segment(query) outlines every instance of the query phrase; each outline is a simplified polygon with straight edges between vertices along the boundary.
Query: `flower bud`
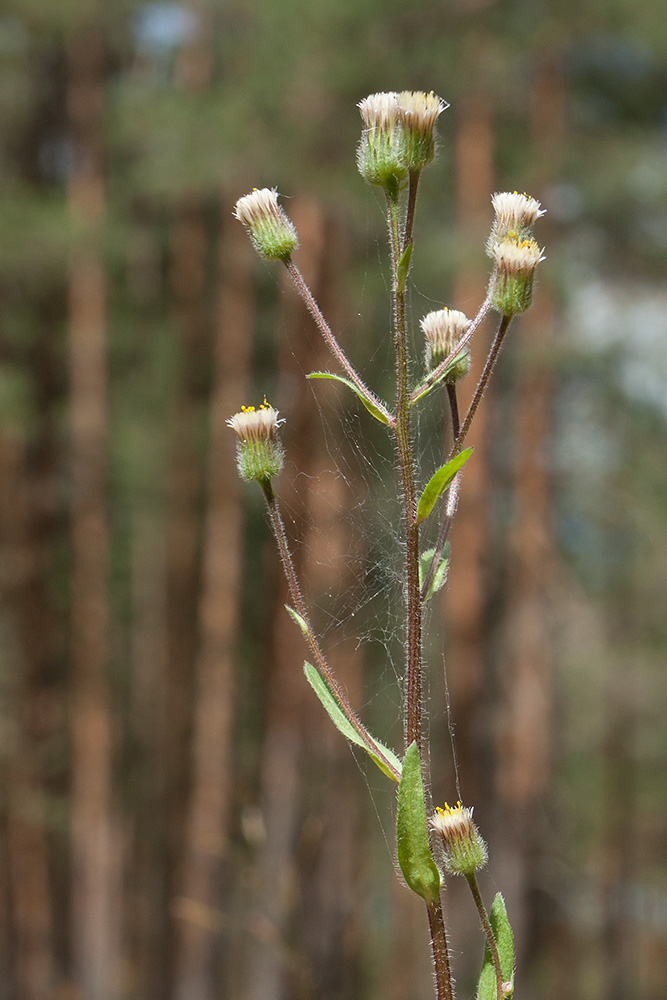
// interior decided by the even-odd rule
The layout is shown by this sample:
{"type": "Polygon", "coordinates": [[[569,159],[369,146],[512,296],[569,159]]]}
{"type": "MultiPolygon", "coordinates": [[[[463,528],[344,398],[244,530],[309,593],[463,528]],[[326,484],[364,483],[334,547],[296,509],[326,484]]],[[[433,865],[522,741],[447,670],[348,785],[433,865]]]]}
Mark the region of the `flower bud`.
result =
{"type": "Polygon", "coordinates": [[[473,809],[462,806],[459,800],[456,807],[450,807],[446,802],[444,809],[438,807],[431,819],[431,827],[442,839],[445,856],[445,866],[450,873],[471,876],[486,864],[488,854],[486,845],[472,819],[473,809]]]}
{"type": "Polygon", "coordinates": [[[516,192],[509,192],[495,193],[492,197],[492,202],[495,214],[495,219],[487,243],[487,255],[493,258],[495,244],[505,239],[508,235],[513,234],[520,240],[529,238],[535,221],[547,211],[542,209],[539,201],[525,194],[516,192]]]}
{"type": "Polygon", "coordinates": [[[496,266],[491,281],[491,296],[493,307],[503,315],[511,317],[528,309],[531,303],[535,271],[538,265],[545,257],[543,251],[532,237],[527,239],[519,239],[513,232],[493,246],[493,256],[496,266]]]}
{"type": "Polygon", "coordinates": [[[399,120],[403,128],[401,140],[401,158],[408,170],[418,172],[433,160],[435,153],[435,143],[434,128],[439,115],[450,105],[433,93],[404,91],[396,95],[399,113],[399,120]]]}
{"type": "Polygon", "coordinates": [[[382,186],[393,198],[397,196],[407,177],[407,168],[401,157],[401,145],[402,131],[399,121],[399,111],[396,94],[392,92],[371,94],[357,104],[365,127],[357,152],[357,165],[362,176],[372,184],[382,186]]]}
{"type": "Polygon", "coordinates": [[[279,412],[265,401],[260,407],[242,407],[241,412],[235,414],[225,422],[238,434],[237,451],[237,465],[240,476],[246,481],[266,482],[282,470],[284,462],[284,451],[276,430],[285,421],[277,419],[279,412]]]}
{"type": "MultiPolygon", "coordinates": [[[[428,371],[433,370],[452,353],[469,327],[471,322],[462,311],[445,309],[428,313],[420,322],[425,338],[425,364],[428,371]]],[[[468,373],[471,364],[469,348],[465,347],[454,360],[444,375],[443,381],[452,383],[468,373]]]]}
{"type": "Polygon", "coordinates": [[[286,262],[298,245],[298,238],[294,225],[278,203],[276,189],[265,188],[260,190],[255,189],[249,194],[239,199],[236,204],[234,213],[235,217],[245,225],[255,248],[261,256],[268,260],[280,260],[286,262]]]}

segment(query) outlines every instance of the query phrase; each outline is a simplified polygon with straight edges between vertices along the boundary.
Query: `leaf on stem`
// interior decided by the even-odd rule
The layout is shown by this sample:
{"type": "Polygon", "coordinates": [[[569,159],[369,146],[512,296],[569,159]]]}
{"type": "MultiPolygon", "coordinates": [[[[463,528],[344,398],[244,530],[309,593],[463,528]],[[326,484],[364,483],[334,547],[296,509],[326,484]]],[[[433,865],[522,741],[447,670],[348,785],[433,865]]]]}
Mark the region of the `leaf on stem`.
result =
{"type": "MultiPolygon", "coordinates": [[[[448,573],[448,566],[450,551],[450,546],[447,541],[437,566],[433,574],[429,588],[424,598],[424,602],[428,601],[431,597],[443,587],[446,582],[448,573]]],[[[436,549],[431,547],[420,554],[419,577],[420,591],[429,571],[436,549]]]]}
{"type": "Polygon", "coordinates": [[[408,886],[417,894],[429,903],[438,899],[441,882],[440,874],[432,855],[429,839],[419,753],[417,743],[413,742],[406,751],[398,791],[397,826],[397,854],[399,863],[408,886]]]}
{"type": "Polygon", "coordinates": [[[413,244],[409,243],[405,248],[398,262],[397,269],[397,290],[400,294],[404,292],[406,282],[410,267],[413,244]]]}
{"type": "Polygon", "coordinates": [[[431,381],[427,379],[419,386],[416,387],[410,398],[410,404],[411,406],[426,396],[435,388],[442,383],[445,378],[457,367],[466,354],[465,350],[459,353],[442,371],[435,380],[431,381]]]}
{"type": "Polygon", "coordinates": [[[372,416],[380,422],[386,425],[390,424],[386,413],[384,412],[350,380],[344,377],[328,372],[312,372],[306,376],[310,379],[331,379],[342,383],[349,387],[358,397],[372,416]]]}
{"type": "Polygon", "coordinates": [[[465,463],[473,452],[471,447],[461,452],[448,462],[437,470],[424,489],[420,498],[417,511],[417,524],[421,524],[430,514],[439,498],[446,490],[459,470],[465,463]]]}
{"type": "MultiPolygon", "coordinates": [[[[515,958],[513,933],[508,920],[504,899],[501,893],[497,893],[489,915],[489,919],[498,951],[504,987],[504,996],[508,998],[512,997],[515,958]]],[[[483,964],[478,984],[477,995],[477,1000],[497,1000],[497,984],[494,965],[490,949],[487,941],[484,954],[483,964]]]]}
{"type": "Polygon", "coordinates": [[[330,687],[313,665],[306,661],[303,666],[306,677],[335,726],[351,742],[365,750],[377,766],[392,780],[397,781],[396,775],[401,773],[402,766],[400,761],[393,751],[382,744],[374,737],[370,737],[378,750],[389,764],[394,768],[396,773],[389,769],[381,758],[372,752],[348,719],[330,687]]]}
{"type": "Polygon", "coordinates": [[[289,605],[285,605],[286,610],[299,627],[306,638],[310,638],[310,630],[308,625],[304,618],[289,605]]]}

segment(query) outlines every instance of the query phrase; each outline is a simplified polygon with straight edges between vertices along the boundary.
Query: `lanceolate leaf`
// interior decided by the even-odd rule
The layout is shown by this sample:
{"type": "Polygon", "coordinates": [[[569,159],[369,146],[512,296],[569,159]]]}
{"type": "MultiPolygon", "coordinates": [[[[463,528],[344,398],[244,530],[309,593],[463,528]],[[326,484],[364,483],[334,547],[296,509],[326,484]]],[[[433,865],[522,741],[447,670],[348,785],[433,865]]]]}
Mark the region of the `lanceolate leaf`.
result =
{"type": "Polygon", "coordinates": [[[444,493],[456,474],[469,458],[472,452],[472,447],[461,452],[448,462],[437,470],[424,489],[418,504],[417,517],[417,524],[421,523],[428,517],[440,496],[444,493]]]}
{"type": "Polygon", "coordinates": [[[413,391],[417,394],[411,397],[410,405],[413,405],[430,393],[435,388],[440,385],[446,377],[460,362],[465,355],[465,351],[463,351],[455,357],[450,364],[446,366],[436,379],[430,383],[425,379],[421,391],[417,388],[413,391]]]}
{"type": "MultiPolygon", "coordinates": [[[[447,580],[450,546],[447,541],[444,548],[443,553],[433,575],[427,592],[423,601],[428,601],[432,595],[438,591],[443,587],[447,580]]],[[[435,548],[431,548],[421,553],[420,557],[419,574],[420,590],[427,575],[432,561],[435,554],[435,548]]]]}
{"type": "Polygon", "coordinates": [[[398,262],[397,271],[397,290],[402,293],[405,289],[405,286],[410,267],[413,245],[412,243],[409,243],[403,252],[398,262]]]}
{"type": "Polygon", "coordinates": [[[343,383],[347,386],[355,393],[372,416],[380,422],[387,425],[389,421],[386,414],[358,389],[352,381],[344,377],[332,373],[324,372],[313,372],[306,376],[310,379],[329,379],[343,383]]]}
{"type": "Polygon", "coordinates": [[[382,759],[372,752],[346,717],[332,690],[313,665],[306,661],[304,665],[304,671],[308,680],[337,729],[349,740],[366,751],[378,767],[389,777],[394,781],[398,781],[402,766],[400,761],[394,753],[373,737],[371,737],[378,750],[390,766],[388,768],[382,759]]]}
{"type": "MultiPolygon", "coordinates": [[[[511,984],[504,994],[507,998],[512,997],[515,959],[513,934],[508,919],[505,904],[502,894],[497,893],[490,912],[489,918],[499,955],[503,984],[511,984]]],[[[488,942],[485,948],[483,964],[479,980],[477,994],[477,1000],[497,1000],[497,987],[495,971],[488,942]]]]}
{"type": "Polygon", "coordinates": [[[302,616],[291,607],[289,605],[285,605],[286,610],[299,627],[306,638],[310,637],[310,631],[308,625],[302,616]]]}
{"type": "Polygon", "coordinates": [[[429,840],[420,759],[417,745],[414,741],[406,752],[398,792],[397,827],[397,853],[400,866],[408,886],[417,894],[428,902],[434,902],[438,897],[441,882],[439,872],[432,855],[429,840]]]}

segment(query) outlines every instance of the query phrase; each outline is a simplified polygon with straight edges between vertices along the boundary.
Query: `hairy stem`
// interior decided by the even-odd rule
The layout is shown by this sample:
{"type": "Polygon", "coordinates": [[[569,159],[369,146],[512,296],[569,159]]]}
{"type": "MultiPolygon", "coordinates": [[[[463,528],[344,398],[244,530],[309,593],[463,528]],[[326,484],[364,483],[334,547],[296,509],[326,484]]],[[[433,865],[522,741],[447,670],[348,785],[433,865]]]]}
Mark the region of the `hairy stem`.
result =
{"type": "Polygon", "coordinates": [[[502,316],[501,320],[484,367],[471,402],[462,425],[452,447],[450,458],[460,452],[474,417],[485,393],[505,336],[511,321],[511,317],[502,316]]]}
{"type": "Polygon", "coordinates": [[[304,622],[307,630],[307,640],[312,652],[318,671],[330,688],[347,719],[374,756],[378,758],[394,777],[396,781],[400,781],[400,774],[387,758],[356,715],[346,695],[333,674],[310,623],[308,612],[289,547],[283,520],[270,480],[260,482],[265,496],[271,527],[277,543],[281,560],[287,581],[290,598],[295,610],[304,622]]]}
{"type": "Polygon", "coordinates": [[[494,934],[493,933],[485,906],[481,897],[476,877],[474,873],[465,876],[469,886],[479,915],[482,928],[486,936],[492,958],[496,978],[497,996],[497,1000],[503,1000],[504,995],[502,987],[503,985],[503,978],[498,950],[494,934]]]}
{"type": "Polygon", "coordinates": [[[414,223],[416,202],[419,181],[421,172],[419,171],[409,171],[409,182],[408,199],[403,238],[401,246],[401,252],[404,252],[407,247],[412,241],[412,235],[414,223]]]}
{"type": "Polygon", "coordinates": [[[431,944],[435,970],[436,988],[436,995],[439,1000],[454,1000],[454,995],[447,939],[441,902],[438,900],[426,903],[431,934],[431,944]]]}
{"type": "Polygon", "coordinates": [[[439,380],[447,369],[470,341],[491,308],[491,302],[488,297],[483,303],[468,329],[449,355],[421,382],[416,386],[410,395],[410,404],[412,405],[432,388],[439,380]]]}
{"type": "Polygon", "coordinates": [[[288,259],[285,263],[288,272],[299,294],[315,322],[329,349],[343,370],[362,396],[366,399],[382,413],[388,424],[393,426],[395,418],[363,381],[352,365],[336,339],[301,273],[292,260],[288,259]]]}
{"type": "MultiPolygon", "coordinates": [[[[448,489],[447,513],[443,521],[432,559],[422,585],[421,594],[421,601],[425,600],[430,588],[436,569],[439,565],[451,525],[459,489],[461,473],[459,471],[448,489]],[[454,498],[454,504],[450,503],[451,498],[454,498]]],[[[450,409],[453,441],[456,441],[460,428],[460,424],[456,386],[455,382],[448,382],[446,385],[450,409]]]]}
{"type": "MultiPolygon", "coordinates": [[[[448,457],[448,461],[460,452],[477,410],[486,390],[507,330],[511,321],[511,317],[503,316],[486,360],[485,365],[463,423],[454,436],[454,442],[448,457]]],[[[421,598],[424,600],[443,551],[457,505],[460,485],[460,473],[458,473],[448,490],[446,509],[435,550],[427,572],[421,592],[421,598]]],[[[470,333],[469,329],[466,336],[470,333]]]]}
{"type": "Polygon", "coordinates": [[[395,433],[401,476],[405,523],[406,551],[405,557],[406,583],[407,664],[406,669],[406,747],[416,740],[423,766],[426,758],[422,728],[421,675],[422,610],[419,589],[419,536],[416,518],[416,492],[410,423],[405,292],[398,279],[398,262],[401,244],[399,233],[398,201],[388,196],[388,214],[392,269],[397,373],[397,389],[395,433]]]}

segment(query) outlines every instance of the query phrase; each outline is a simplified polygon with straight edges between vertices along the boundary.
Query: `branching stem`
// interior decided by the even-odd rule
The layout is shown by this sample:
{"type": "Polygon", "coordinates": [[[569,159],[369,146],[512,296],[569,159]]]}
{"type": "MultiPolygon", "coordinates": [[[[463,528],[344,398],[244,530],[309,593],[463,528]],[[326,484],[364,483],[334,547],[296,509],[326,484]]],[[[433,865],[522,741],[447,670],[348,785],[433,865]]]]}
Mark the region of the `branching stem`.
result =
{"type": "Polygon", "coordinates": [[[412,405],[436,384],[448,368],[470,341],[491,308],[491,301],[487,297],[466,332],[456,345],[450,354],[421,382],[416,386],[410,395],[410,405],[412,405]]]}
{"type": "Polygon", "coordinates": [[[307,630],[307,640],[312,652],[318,671],[330,688],[348,721],[374,756],[378,758],[394,777],[398,783],[400,775],[395,766],[387,758],[360,721],[349,702],[348,698],[333,674],[312,628],[289,546],[282,516],[270,480],[260,482],[265,496],[271,527],[277,543],[281,560],[287,581],[290,598],[295,610],[303,621],[307,630]]]}
{"type": "Polygon", "coordinates": [[[466,876],[476,907],[478,911],[482,928],[486,936],[492,958],[496,978],[497,996],[497,1000],[503,1000],[504,995],[503,990],[503,978],[497,945],[484,903],[481,897],[475,873],[466,876]]]}
{"type": "Polygon", "coordinates": [[[389,425],[394,426],[395,418],[360,377],[341,348],[300,271],[290,258],[285,263],[288,272],[299,294],[315,322],[329,349],[343,370],[362,396],[381,412],[389,425]]]}
{"type": "MultiPolygon", "coordinates": [[[[486,390],[506,333],[512,317],[502,316],[500,323],[464,421],[454,436],[454,442],[448,457],[448,461],[460,452],[477,410],[486,390]]],[[[456,508],[461,474],[459,472],[448,489],[446,509],[432,560],[427,571],[421,591],[421,599],[424,600],[442,554],[456,508]]],[[[458,422],[458,410],[456,418],[458,422]]],[[[466,336],[470,333],[469,329],[466,336]]]]}

